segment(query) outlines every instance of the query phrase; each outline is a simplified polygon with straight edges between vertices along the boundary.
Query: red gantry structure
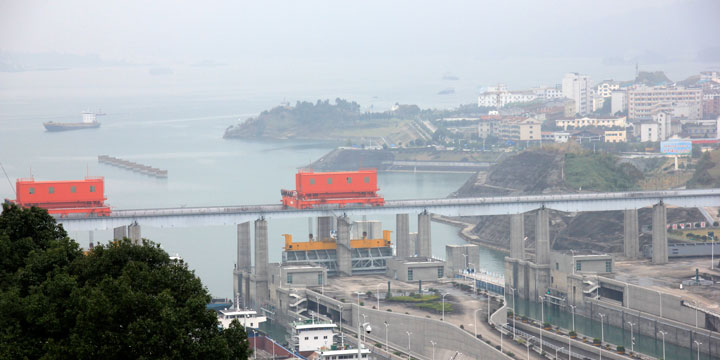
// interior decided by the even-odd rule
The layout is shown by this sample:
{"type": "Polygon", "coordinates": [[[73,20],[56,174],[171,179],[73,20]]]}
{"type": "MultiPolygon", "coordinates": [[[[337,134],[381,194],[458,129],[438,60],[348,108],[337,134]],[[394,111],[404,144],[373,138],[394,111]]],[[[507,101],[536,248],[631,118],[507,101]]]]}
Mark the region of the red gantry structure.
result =
{"type": "Polygon", "coordinates": [[[377,179],[377,169],[362,169],[357,171],[333,172],[325,172],[299,171],[296,175],[296,190],[281,190],[283,207],[302,209],[332,206],[343,207],[347,205],[356,205],[383,206],[385,202],[383,197],[378,194],[377,179]]]}
{"type": "Polygon", "coordinates": [[[30,207],[34,206],[47,209],[50,214],[58,214],[62,217],[72,214],[83,214],[99,216],[108,216],[111,212],[110,207],[104,203],[106,199],[104,195],[104,177],[87,177],[83,180],[61,181],[36,181],[32,179],[17,179],[16,184],[16,198],[15,203],[23,207],[30,207]]]}

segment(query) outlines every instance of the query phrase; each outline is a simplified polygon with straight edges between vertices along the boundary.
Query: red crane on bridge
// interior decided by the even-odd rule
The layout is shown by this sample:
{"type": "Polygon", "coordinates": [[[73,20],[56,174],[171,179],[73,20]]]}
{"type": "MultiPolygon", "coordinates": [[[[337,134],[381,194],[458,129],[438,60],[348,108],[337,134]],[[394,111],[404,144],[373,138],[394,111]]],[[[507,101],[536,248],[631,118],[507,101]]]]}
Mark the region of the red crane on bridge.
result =
{"type": "Polygon", "coordinates": [[[384,206],[384,198],[377,193],[377,169],[361,169],[357,171],[331,172],[317,172],[300,170],[296,175],[296,190],[281,190],[282,204],[286,207],[302,209],[336,205],[338,207],[343,207],[347,205],[355,205],[384,206]]]}

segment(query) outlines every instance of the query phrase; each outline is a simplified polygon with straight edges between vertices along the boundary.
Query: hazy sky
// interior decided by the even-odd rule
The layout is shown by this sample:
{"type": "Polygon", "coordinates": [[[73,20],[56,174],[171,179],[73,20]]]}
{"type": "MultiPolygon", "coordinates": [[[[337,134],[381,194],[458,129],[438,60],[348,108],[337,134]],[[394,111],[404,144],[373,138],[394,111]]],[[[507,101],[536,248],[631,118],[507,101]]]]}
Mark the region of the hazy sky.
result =
{"type": "Polygon", "coordinates": [[[206,60],[231,62],[238,59],[272,57],[323,58],[412,56],[431,57],[583,56],[628,58],[648,53],[677,52],[666,56],[670,58],[694,58],[701,49],[718,46],[720,2],[715,0],[589,1],[443,1],[429,2],[413,1],[245,1],[237,2],[191,1],[0,1],[0,50],[7,52],[53,52],[79,54],[98,54],[106,59],[167,64],[196,62],[206,60]]]}

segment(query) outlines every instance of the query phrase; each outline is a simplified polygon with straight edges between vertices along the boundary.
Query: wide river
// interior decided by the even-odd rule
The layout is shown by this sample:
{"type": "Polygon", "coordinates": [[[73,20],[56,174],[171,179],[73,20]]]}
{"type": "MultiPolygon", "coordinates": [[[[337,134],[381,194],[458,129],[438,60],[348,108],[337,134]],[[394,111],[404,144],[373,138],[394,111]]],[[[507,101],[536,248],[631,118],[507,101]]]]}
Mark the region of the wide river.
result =
{"type": "MultiPolygon", "coordinates": [[[[107,202],[117,209],[164,207],[280,203],[280,188],[293,188],[296,169],[321,156],[333,148],[335,144],[288,141],[243,141],[222,139],[223,130],[243,114],[243,106],[231,101],[185,101],[162,99],[151,101],[146,99],[131,102],[123,101],[106,105],[108,116],[98,118],[103,123],[99,129],[54,133],[44,131],[42,121],[79,121],[82,105],[56,101],[45,101],[41,104],[10,102],[5,103],[0,118],[0,159],[13,185],[16,178],[33,176],[37,180],[82,179],[86,174],[105,177],[107,202]],[[99,163],[96,157],[102,153],[168,170],[169,178],[161,180],[99,163]]],[[[158,243],[170,254],[179,253],[197,274],[215,297],[232,297],[232,270],[235,262],[236,230],[234,226],[163,228],[142,227],[142,236],[158,243]]],[[[438,173],[380,173],[379,178],[381,193],[389,199],[433,198],[444,197],[464,183],[470,174],[438,173]]],[[[308,230],[308,219],[269,220],[270,262],[280,261],[283,243],[282,234],[291,233],[299,240],[304,239],[308,230]]],[[[444,258],[446,244],[460,244],[465,242],[457,235],[457,228],[434,222],[432,226],[433,256],[444,258]]],[[[483,249],[479,267],[495,272],[502,272],[502,254],[483,249]]],[[[15,198],[12,187],[1,173],[0,198],[15,198]]],[[[111,231],[95,231],[95,241],[105,243],[111,239],[111,231]]],[[[70,233],[84,248],[88,245],[88,232],[70,233]]],[[[379,217],[386,229],[395,230],[394,217],[379,217]]],[[[411,231],[416,228],[417,216],[411,216],[411,231]]]]}

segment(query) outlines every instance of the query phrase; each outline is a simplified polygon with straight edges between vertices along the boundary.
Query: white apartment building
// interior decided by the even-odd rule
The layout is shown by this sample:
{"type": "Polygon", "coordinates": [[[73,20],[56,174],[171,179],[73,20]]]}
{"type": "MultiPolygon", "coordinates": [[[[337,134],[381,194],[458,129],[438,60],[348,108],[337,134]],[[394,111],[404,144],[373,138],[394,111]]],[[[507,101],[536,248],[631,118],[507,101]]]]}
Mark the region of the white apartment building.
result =
{"type": "Polygon", "coordinates": [[[524,91],[510,92],[503,88],[501,88],[495,91],[489,91],[482,94],[478,97],[478,107],[495,107],[500,108],[512,103],[530,102],[536,99],[537,97],[532,91],[524,91]]]}
{"type": "Polygon", "coordinates": [[[654,115],[651,121],[644,121],[635,125],[639,132],[641,142],[653,142],[664,141],[672,136],[672,117],[669,113],[661,112],[654,115]]]}
{"type": "Polygon", "coordinates": [[[564,96],[561,88],[555,87],[540,87],[532,89],[533,92],[538,99],[550,100],[555,99],[563,98],[564,96]]]}
{"type": "Polygon", "coordinates": [[[574,100],[575,113],[584,114],[588,113],[592,111],[592,89],[590,84],[591,80],[590,76],[576,73],[567,73],[562,81],[562,92],[565,97],[574,100]]]}
{"type": "Polygon", "coordinates": [[[623,112],[627,110],[627,95],[625,91],[621,90],[614,90],[611,95],[611,114],[615,114],[619,112],[623,112]]]}
{"type": "Polygon", "coordinates": [[[658,129],[658,123],[652,122],[645,122],[637,124],[640,130],[640,142],[659,142],[658,129]]]}
{"type": "Polygon", "coordinates": [[[612,97],[611,96],[613,91],[619,89],[620,85],[619,83],[612,80],[605,80],[597,85],[597,88],[596,93],[600,96],[604,98],[612,97]]]}
{"type": "Polygon", "coordinates": [[[640,86],[627,91],[628,114],[628,118],[632,120],[650,120],[654,114],[661,112],[665,112],[673,114],[676,108],[685,112],[682,115],[692,119],[703,119],[702,93],[702,89],[696,88],[670,87],[660,86],[652,87],[640,86]]]}

